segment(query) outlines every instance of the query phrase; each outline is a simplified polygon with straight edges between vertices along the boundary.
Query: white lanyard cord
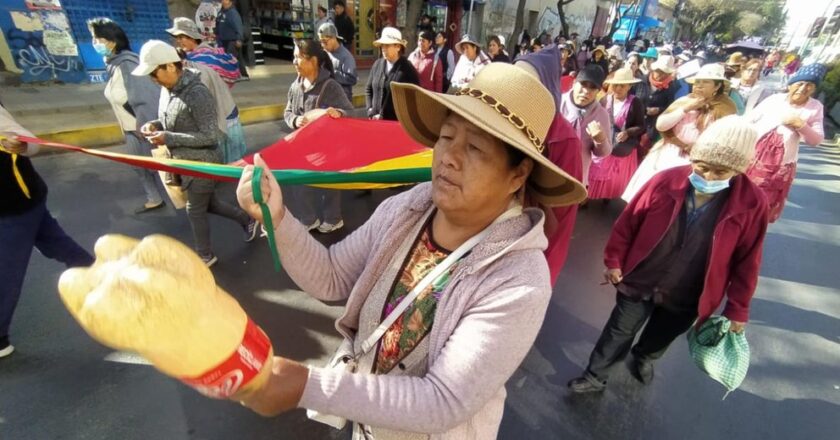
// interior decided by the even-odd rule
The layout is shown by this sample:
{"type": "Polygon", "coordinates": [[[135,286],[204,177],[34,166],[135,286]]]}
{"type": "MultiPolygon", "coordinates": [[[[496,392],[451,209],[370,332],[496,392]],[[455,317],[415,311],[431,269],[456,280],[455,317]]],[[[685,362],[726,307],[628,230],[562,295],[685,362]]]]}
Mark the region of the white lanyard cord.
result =
{"type": "Polygon", "coordinates": [[[465,242],[449,255],[418,283],[412,290],[382,322],[372,334],[362,343],[361,351],[355,358],[360,359],[373,348],[387,331],[423,291],[455,263],[487,236],[491,227],[506,220],[522,214],[522,207],[518,205],[510,208],[486,228],[465,242]]]}

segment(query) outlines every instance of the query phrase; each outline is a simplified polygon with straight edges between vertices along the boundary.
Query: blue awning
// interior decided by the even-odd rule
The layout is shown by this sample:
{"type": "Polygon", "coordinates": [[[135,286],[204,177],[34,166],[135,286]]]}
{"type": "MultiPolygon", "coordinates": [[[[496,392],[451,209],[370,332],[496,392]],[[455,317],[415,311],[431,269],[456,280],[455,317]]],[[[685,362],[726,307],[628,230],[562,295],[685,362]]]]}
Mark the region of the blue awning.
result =
{"type": "Polygon", "coordinates": [[[645,29],[653,27],[657,27],[660,25],[660,21],[652,17],[644,16],[639,19],[637,25],[639,29],[645,28],[645,29]]]}

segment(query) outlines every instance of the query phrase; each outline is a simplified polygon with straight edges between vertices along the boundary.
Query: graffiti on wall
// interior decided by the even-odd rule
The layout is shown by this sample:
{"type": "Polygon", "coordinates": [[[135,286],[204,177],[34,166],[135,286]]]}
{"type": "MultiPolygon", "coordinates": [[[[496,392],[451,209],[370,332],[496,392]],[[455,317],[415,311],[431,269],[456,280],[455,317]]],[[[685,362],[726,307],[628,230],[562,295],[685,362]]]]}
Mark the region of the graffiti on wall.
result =
{"type": "Polygon", "coordinates": [[[72,35],[66,15],[62,11],[40,10],[36,11],[8,11],[8,13],[0,13],[0,27],[5,30],[6,40],[16,64],[22,71],[21,78],[22,82],[35,82],[56,80],[66,82],[84,82],[87,78],[82,60],[78,55],[78,48],[72,35]]]}
{"type": "MultiPolygon", "coordinates": [[[[538,22],[538,28],[540,32],[546,32],[553,36],[557,36],[560,33],[561,27],[559,16],[556,8],[546,7],[541,13],[538,22]]],[[[592,28],[594,17],[594,13],[591,17],[579,14],[566,14],[566,21],[569,27],[569,33],[576,32],[583,36],[588,36],[592,28]]]]}

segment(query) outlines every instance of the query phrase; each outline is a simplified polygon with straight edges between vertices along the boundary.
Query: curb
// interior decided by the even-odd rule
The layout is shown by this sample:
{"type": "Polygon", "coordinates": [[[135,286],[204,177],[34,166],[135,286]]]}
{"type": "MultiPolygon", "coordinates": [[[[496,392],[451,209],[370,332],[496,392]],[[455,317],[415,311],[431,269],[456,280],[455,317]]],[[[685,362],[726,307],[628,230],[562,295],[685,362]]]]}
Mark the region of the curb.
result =
{"type": "MultiPolygon", "coordinates": [[[[68,130],[63,130],[35,133],[36,137],[50,141],[93,148],[102,148],[122,144],[124,140],[123,132],[117,124],[113,123],[68,130]]],[[[258,123],[282,120],[285,109],[285,104],[274,104],[270,105],[263,105],[240,108],[240,120],[243,125],[249,125],[258,123]]],[[[362,108],[365,104],[365,95],[354,95],[352,101],[354,108],[362,108]]]]}

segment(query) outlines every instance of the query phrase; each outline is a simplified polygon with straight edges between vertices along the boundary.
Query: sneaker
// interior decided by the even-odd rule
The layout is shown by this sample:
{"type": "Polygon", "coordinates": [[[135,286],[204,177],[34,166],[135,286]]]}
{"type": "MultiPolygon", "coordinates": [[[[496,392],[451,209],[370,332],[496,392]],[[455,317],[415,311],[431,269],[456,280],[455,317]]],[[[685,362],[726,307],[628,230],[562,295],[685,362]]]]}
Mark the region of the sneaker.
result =
{"type": "Polygon", "coordinates": [[[654,375],[653,362],[639,360],[638,358],[633,358],[630,363],[629,368],[632,376],[640,382],[646,385],[652,382],[654,375]]]}
{"type": "Polygon", "coordinates": [[[318,227],[318,231],[325,234],[333,232],[338,230],[342,228],[344,224],[343,220],[339,220],[336,224],[327,223],[323,223],[318,227]]]}
{"type": "Polygon", "coordinates": [[[0,338],[0,358],[6,357],[10,355],[14,352],[14,347],[9,342],[8,337],[0,338]]]}
{"type": "Polygon", "coordinates": [[[134,213],[139,215],[140,214],[162,208],[165,206],[165,202],[162,200],[156,203],[147,203],[135,209],[134,213]]]}
{"type": "Polygon", "coordinates": [[[586,377],[579,377],[569,381],[567,385],[570,391],[580,394],[585,393],[599,392],[603,392],[606,387],[606,383],[600,383],[594,380],[592,380],[586,377]]]}
{"type": "Polygon", "coordinates": [[[260,225],[260,238],[267,237],[268,233],[264,225],[260,225]]]}
{"type": "Polygon", "coordinates": [[[245,232],[244,239],[245,242],[250,242],[254,240],[256,236],[259,229],[259,224],[255,219],[251,219],[249,223],[243,227],[245,232]]]}
{"type": "Polygon", "coordinates": [[[217,256],[216,255],[211,253],[212,254],[200,256],[202,260],[208,268],[211,267],[216,264],[218,260],[217,256]]]}
{"type": "Polygon", "coordinates": [[[306,226],[305,227],[307,231],[311,231],[317,229],[318,229],[321,224],[321,221],[317,219],[314,222],[306,226]]]}

